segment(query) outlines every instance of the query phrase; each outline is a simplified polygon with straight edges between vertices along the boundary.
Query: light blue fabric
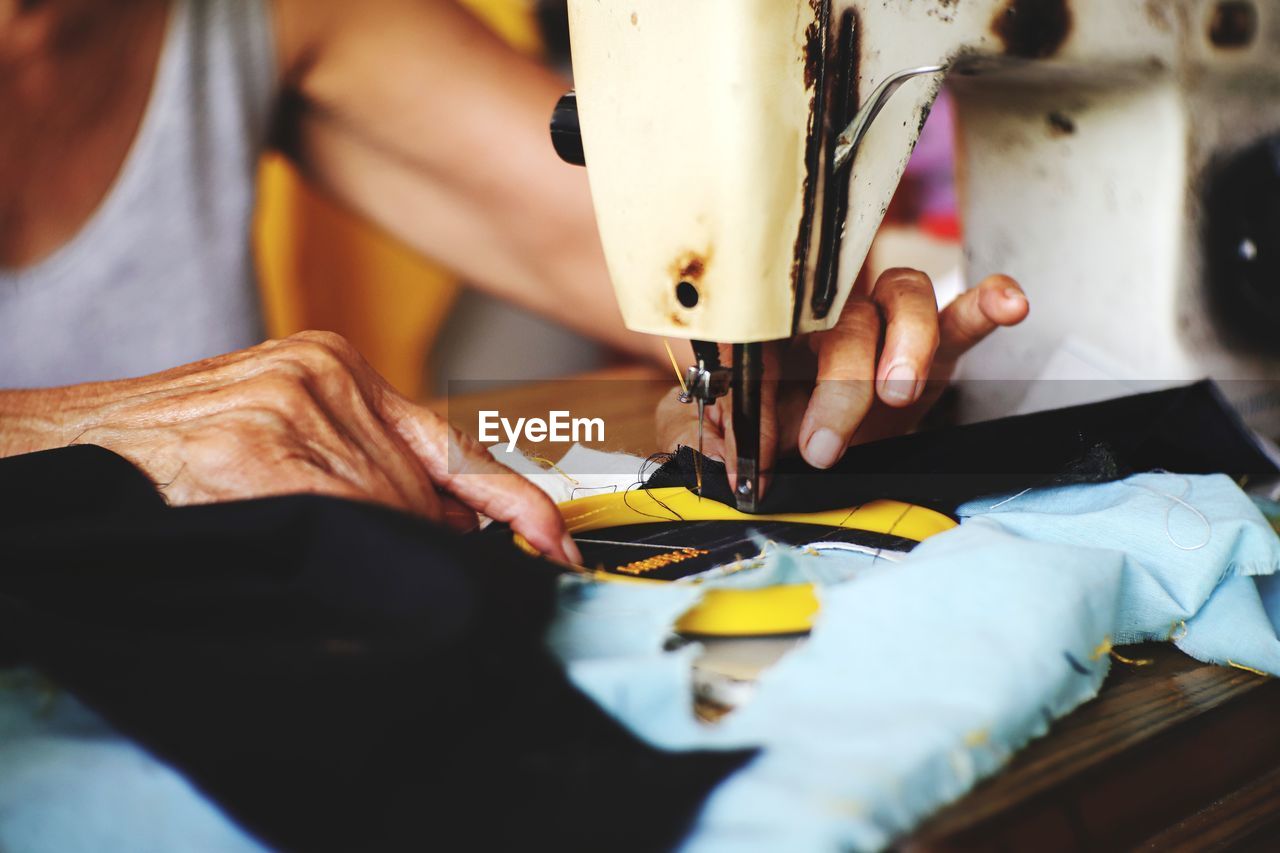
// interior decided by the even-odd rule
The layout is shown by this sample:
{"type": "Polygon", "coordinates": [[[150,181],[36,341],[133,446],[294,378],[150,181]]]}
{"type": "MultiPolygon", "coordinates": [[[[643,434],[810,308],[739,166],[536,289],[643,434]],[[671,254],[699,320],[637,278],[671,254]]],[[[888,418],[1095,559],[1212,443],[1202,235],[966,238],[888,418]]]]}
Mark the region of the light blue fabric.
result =
{"type": "Polygon", "coordinates": [[[108,724],[69,695],[60,692],[27,671],[0,671],[0,851],[7,853],[174,853],[178,851],[207,851],[219,853],[260,853],[264,849],[194,789],[182,776],[118,734],[108,724]]]}
{"type": "Polygon", "coordinates": [[[855,579],[821,589],[822,614],[810,640],[765,674],[752,701],[714,726],[698,722],[692,712],[689,667],[695,650],[662,651],[667,624],[697,599],[703,585],[648,586],[567,580],[551,642],[577,684],[640,736],[669,748],[758,746],[762,754],[713,792],[686,844],[690,850],[878,849],[997,769],[1025,742],[1046,732],[1051,722],[1095,695],[1110,668],[1109,645],[1173,637],[1183,650],[1204,660],[1237,663],[1280,674],[1280,646],[1273,617],[1280,614],[1280,541],[1258,510],[1228,477],[1143,474],[1118,483],[1060,488],[977,502],[961,508],[962,526],[924,542],[901,564],[868,566],[860,556],[779,552],[766,557],[767,572],[812,574],[818,564],[857,570],[855,579]]]}

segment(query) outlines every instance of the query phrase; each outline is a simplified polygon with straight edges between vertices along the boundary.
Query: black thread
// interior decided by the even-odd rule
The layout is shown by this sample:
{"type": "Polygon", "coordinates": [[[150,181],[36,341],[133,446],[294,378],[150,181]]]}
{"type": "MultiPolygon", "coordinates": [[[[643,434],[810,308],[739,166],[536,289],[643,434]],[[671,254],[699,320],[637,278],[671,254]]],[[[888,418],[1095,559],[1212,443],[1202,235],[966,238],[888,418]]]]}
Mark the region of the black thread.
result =
{"type": "Polygon", "coordinates": [[[681,522],[686,519],[660,499],[654,496],[650,490],[643,488],[649,477],[648,467],[656,463],[660,467],[675,458],[675,454],[660,452],[649,455],[642,462],[637,476],[638,480],[622,492],[623,503],[629,509],[638,514],[663,521],[669,521],[669,518],[642,511],[630,504],[627,495],[638,487],[647,493],[652,500],[681,522]]]}

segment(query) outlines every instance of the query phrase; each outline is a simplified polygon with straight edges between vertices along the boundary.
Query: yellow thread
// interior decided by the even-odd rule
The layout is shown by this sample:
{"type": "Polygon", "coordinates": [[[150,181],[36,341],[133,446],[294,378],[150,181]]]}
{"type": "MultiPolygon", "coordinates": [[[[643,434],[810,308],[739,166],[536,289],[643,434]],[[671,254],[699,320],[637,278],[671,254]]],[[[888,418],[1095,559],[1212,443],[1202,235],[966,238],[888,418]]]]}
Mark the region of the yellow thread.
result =
{"type": "Polygon", "coordinates": [[[1096,661],[1112,651],[1112,643],[1111,638],[1108,634],[1094,650],[1090,656],[1090,660],[1096,661]]]}
{"type": "Polygon", "coordinates": [[[1232,667],[1241,670],[1263,677],[1270,677],[1270,674],[1264,671],[1255,668],[1240,664],[1228,659],[1227,664],[1232,667]]]}
{"type": "Polygon", "coordinates": [[[667,339],[663,337],[663,342],[672,364],[683,393],[688,395],[688,389],[680,369],[678,362],[667,339]]]}
{"type": "Polygon", "coordinates": [[[1188,629],[1185,620],[1179,620],[1171,623],[1170,631],[1166,638],[1169,641],[1177,641],[1186,637],[1188,629]],[[1176,634],[1180,628],[1182,633],[1176,634]]]}
{"type": "Polygon", "coordinates": [[[680,551],[661,554],[617,567],[616,571],[631,575],[642,575],[695,557],[707,555],[708,551],[691,548],[685,548],[680,551]]]}
{"type": "Polygon", "coordinates": [[[578,532],[575,526],[585,519],[598,514],[611,511],[612,507],[603,507],[597,509],[566,517],[566,522],[570,527],[572,532],[578,532]]]}
{"type": "Polygon", "coordinates": [[[986,729],[981,729],[972,732],[965,736],[964,741],[965,745],[971,748],[984,745],[989,742],[989,731],[986,729]]]}
{"type": "Polygon", "coordinates": [[[735,562],[721,568],[720,577],[725,577],[749,569],[759,568],[762,564],[755,561],[747,562],[742,560],[741,556],[735,556],[735,562]]]}
{"type": "Polygon", "coordinates": [[[1113,649],[1109,652],[1113,658],[1121,662],[1129,665],[1138,667],[1150,665],[1154,663],[1154,659],[1132,659],[1122,655],[1113,649]]]}
{"type": "Polygon", "coordinates": [[[532,461],[544,464],[554,471],[560,474],[575,485],[580,485],[579,481],[566,473],[560,467],[550,460],[542,457],[533,456],[526,457],[532,461]]]}
{"type": "Polygon", "coordinates": [[[827,802],[826,809],[836,815],[843,816],[856,819],[864,817],[867,813],[867,809],[865,805],[859,801],[842,799],[835,799],[827,802]]]}

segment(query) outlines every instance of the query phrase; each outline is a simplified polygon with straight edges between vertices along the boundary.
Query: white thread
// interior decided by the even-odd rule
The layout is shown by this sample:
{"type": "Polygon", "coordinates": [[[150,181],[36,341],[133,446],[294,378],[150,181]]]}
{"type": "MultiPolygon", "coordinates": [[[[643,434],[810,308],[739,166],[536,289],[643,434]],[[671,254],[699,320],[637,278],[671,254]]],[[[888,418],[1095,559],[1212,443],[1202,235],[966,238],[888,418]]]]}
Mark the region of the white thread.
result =
{"type": "Polygon", "coordinates": [[[1013,501],[1027,494],[1033,489],[1028,488],[988,508],[988,511],[992,511],[1013,501]]]}
{"type": "Polygon", "coordinates": [[[699,550],[689,546],[682,546],[636,542],[629,542],[605,540],[601,540],[592,538],[574,537],[575,542],[583,543],[646,548],[676,551],[687,550],[699,550]]]}
{"type": "MultiPolygon", "coordinates": [[[[1128,484],[1148,491],[1173,502],[1166,510],[1165,520],[1166,524],[1166,534],[1169,540],[1176,548],[1186,551],[1197,551],[1207,546],[1212,538],[1212,524],[1204,513],[1184,499],[1192,490],[1192,481],[1183,477],[1186,487],[1181,495],[1172,495],[1139,483],[1128,484]],[[1204,541],[1194,545],[1185,545],[1177,541],[1172,533],[1172,511],[1179,504],[1195,515],[1205,525],[1206,533],[1204,541]]],[[[988,512],[997,509],[1029,493],[1032,489],[1028,488],[988,508],[988,512]]],[[[1163,469],[1154,469],[1151,473],[1177,476],[1163,469]]]]}
{"type": "Polygon", "coordinates": [[[570,499],[577,499],[577,492],[582,491],[600,491],[606,489],[610,490],[607,494],[616,494],[618,489],[617,484],[608,484],[599,486],[576,486],[571,490],[570,499]]]}
{"type": "Polygon", "coordinates": [[[824,551],[843,551],[860,553],[894,562],[900,562],[906,556],[906,552],[895,551],[864,546],[853,543],[826,541],[817,541],[797,548],[808,548],[820,553],[824,551]]]}
{"type": "MultiPolygon", "coordinates": [[[[1184,499],[1190,492],[1192,488],[1192,480],[1183,477],[1186,487],[1182,494],[1177,496],[1163,492],[1140,483],[1129,483],[1173,502],[1166,510],[1165,520],[1166,524],[1166,534],[1170,542],[1177,548],[1184,551],[1197,551],[1207,546],[1212,538],[1212,525],[1208,518],[1197,508],[1184,499]],[[1206,532],[1204,541],[1198,544],[1189,546],[1178,542],[1174,537],[1171,529],[1172,521],[1171,514],[1176,505],[1181,505],[1198,517],[1205,526],[1206,532]]],[[[1172,477],[1177,476],[1163,469],[1156,469],[1150,473],[1164,474],[1172,477]]]]}

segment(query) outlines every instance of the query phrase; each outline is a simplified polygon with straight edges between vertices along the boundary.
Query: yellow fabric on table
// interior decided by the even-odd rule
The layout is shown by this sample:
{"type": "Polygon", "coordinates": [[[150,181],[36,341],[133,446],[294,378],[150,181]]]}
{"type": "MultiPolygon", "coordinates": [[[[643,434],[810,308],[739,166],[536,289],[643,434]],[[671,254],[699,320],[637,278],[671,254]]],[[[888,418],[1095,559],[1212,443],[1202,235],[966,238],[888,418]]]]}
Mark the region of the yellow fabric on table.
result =
{"type": "MultiPolygon", "coordinates": [[[[928,508],[891,500],[876,500],[854,507],[817,512],[749,515],[718,501],[705,500],[685,487],[625,490],[580,498],[557,504],[570,535],[604,529],[653,524],[654,520],[763,522],[782,521],[887,534],[919,542],[956,527],[955,519],[928,508]]],[[[759,637],[803,634],[810,631],[821,605],[813,582],[735,588],[721,587],[707,589],[696,604],[678,617],[674,628],[686,634],[713,637],[759,637]]],[[[680,550],[672,549],[630,565],[638,569],[568,566],[598,582],[665,585],[673,581],[645,578],[648,571],[708,553],[689,546],[680,550]]],[[[759,568],[768,548],[752,559],[735,558],[731,572],[744,568],[759,568]]],[[[539,552],[518,532],[513,536],[516,546],[536,557],[539,552]]]]}
{"type": "MultiPolygon", "coordinates": [[[[427,260],[385,232],[312,190],[285,157],[272,152],[263,158],[259,174],[259,199],[254,235],[263,308],[269,336],[282,337],[306,329],[331,330],[346,336],[392,385],[410,397],[421,398],[430,391],[424,387],[428,353],[455,300],[460,284],[454,275],[427,260]]],[[[461,0],[517,49],[536,55],[543,50],[531,0],[461,0]]]]}

